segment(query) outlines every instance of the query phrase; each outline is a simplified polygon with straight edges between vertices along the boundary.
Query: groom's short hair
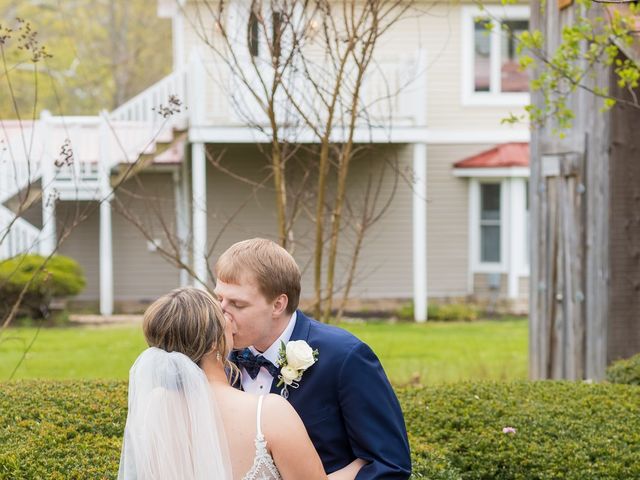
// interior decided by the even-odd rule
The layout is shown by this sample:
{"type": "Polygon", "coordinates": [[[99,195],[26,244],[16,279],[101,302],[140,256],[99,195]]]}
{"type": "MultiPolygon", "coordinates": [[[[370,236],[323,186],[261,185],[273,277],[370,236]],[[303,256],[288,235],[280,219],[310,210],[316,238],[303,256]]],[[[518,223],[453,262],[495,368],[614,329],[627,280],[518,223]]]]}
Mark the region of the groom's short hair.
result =
{"type": "Polygon", "coordinates": [[[293,257],[282,247],[273,241],[262,238],[253,238],[236,243],[227,249],[218,259],[215,266],[215,272],[216,278],[226,283],[238,284],[245,275],[250,274],[257,283],[260,291],[269,301],[273,301],[278,295],[286,294],[288,298],[287,313],[292,314],[297,309],[299,301],[301,288],[301,272],[293,257]]]}

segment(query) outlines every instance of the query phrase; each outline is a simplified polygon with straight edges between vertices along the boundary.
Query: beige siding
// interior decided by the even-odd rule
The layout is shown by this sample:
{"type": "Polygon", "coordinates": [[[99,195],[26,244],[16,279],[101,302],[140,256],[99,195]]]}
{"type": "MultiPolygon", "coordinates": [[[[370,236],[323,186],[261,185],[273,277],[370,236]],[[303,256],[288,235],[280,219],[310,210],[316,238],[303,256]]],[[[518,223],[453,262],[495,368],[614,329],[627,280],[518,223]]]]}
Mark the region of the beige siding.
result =
{"type": "MultiPolygon", "coordinates": [[[[411,144],[394,147],[378,147],[374,153],[354,162],[350,176],[350,201],[358,207],[363,187],[370,175],[382,167],[385,156],[398,161],[401,174],[393,200],[380,222],[373,226],[366,238],[361,255],[352,295],[363,298],[410,298],[412,294],[412,188],[410,184],[413,150],[411,144]]],[[[468,181],[452,176],[452,164],[457,160],[486,149],[486,145],[470,146],[429,146],[427,155],[428,173],[428,270],[429,294],[436,297],[464,295],[468,293],[468,181]]],[[[209,228],[209,241],[220,238],[214,248],[214,258],[233,242],[256,235],[275,238],[276,222],[272,192],[265,188],[256,193],[246,184],[210,167],[208,176],[209,228]],[[224,232],[220,233],[222,226],[228,223],[224,232]]],[[[225,168],[233,169],[234,173],[258,182],[266,176],[265,161],[254,146],[233,146],[225,145],[209,151],[225,151],[225,168]]],[[[314,226],[303,215],[295,232],[296,244],[294,253],[304,272],[304,293],[313,290],[311,257],[314,226]]],[[[353,246],[352,238],[347,233],[340,250],[338,282],[343,284],[353,246]]],[[[395,175],[387,168],[380,197],[380,203],[392,193],[395,175]]]]}
{"type": "MultiPolygon", "coordinates": [[[[364,243],[352,295],[367,298],[405,298],[411,296],[411,193],[404,180],[399,179],[398,188],[393,201],[381,221],[372,228],[364,243]]],[[[256,192],[244,182],[231,178],[227,174],[209,167],[208,177],[209,243],[219,240],[213,247],[213,260],[233,242],[256,236],[264,236],[275,239],[277,222],[270,184],[256,192]]],[[[362,203],[362,192],[371,172],[381,171],[385,158],[397,159],[406,177],[406,167],[411,158],[411,150],[407,147],[379,148],[373,153],[355,161],[350,174],[350,204],[356,211],[362,203]]],[[[266,177],[265,161],[255,146],[218,146],[210,152],[225,150],[225,167],[233,169],[234,173],[258,182],[266,177]]],[[[313,290],[313,267],[311,262],[314,233],[314,224],[309,216],[303,212],[295,230],[294,256],[303,270],[303,297],[311,297],[313,290]]],[[[353,247],[353,238],[349,233],[351,220],[345,222],[347,235],[341,244],[338,261],[337,283],[343,286],[353,247]]],[[[392,192],[395,177],[391,168],[387,168],[378,203],[382,204],[392,192]]]]}
{"type": "Polygon", "coordinates": [[[428,238],[428,257],[427,261],[429,294],[435,297],[464,295],[468,293],[469,252],[469,191],[468,180],[454,177],[452,171],[454,162],[488,148],[484,145],[464,146],[446,145],[448,146],[428,146],[427,156],[428,238]]]}
{"type": "MultiPolygon", "coordinates": [[[[512,114],[524,114],[523,108],[515,106],[471,106],[462,104],[462,4],[453,2],[419,2],[415,11],[410,13],[381,38],[376,50],[379,61],[410,59],[420,47],[426,52],[427,60],[426,73],[428,82],[425,107],[427,114],[427,124],[431,129],[466,130],[509,129],[501,124],[501,120],[512,114]]],[[[209,38],[215,38],[214,23],[212,17],[200,3],[191,3],[187,9],[189,21],[184,22],[186,60],[192,49],[200,47],[206,61],[213,61],[216,57],[200,37],[203,32],[209,38]]],[[[207,74],[211,84],[208,89],[206,110],[212,122],[225,122],[218,114],[223,111],[227,118],[231,110],[228,105],[221,105],[219,100],[225,89],[217,79],[219,72],[212,71],[207,74]]],[[[409,84],[407,91],[415,87],[409,84]]],[[[524,124],[518,128],[527,128],[524,124]]]]}
{"type": "MultiPolygon", "coordinates": [[[[140,222],[144,229],[155,238],[159,238],[164,246],[168,244],[160,223],[161,216],[171,230],[175,230],[175,212],[173,206],[173,188],[170,174],[144,173],[138,177],[145,187],[140,187],[135,180],[127,182],[117,194],[112,212],[114,295],[115,301],[132,300],[150,300],[178,286],[178,270],[161,257],[159,253],[148,251],[146,240],[137,228],[121,214],[123,209],[134,215],[140,222]]],[[[97,300],[99,296],[99,229],[100,221],[99,206],[97,202],[59,202],[57,206],[57,225],[59,237],[70,231],[68,238],[62,243],[59,252],[73,258],[80,263],[87,279],[87,287],[77,298],[81,300],[97,300]],[[79,220],[77,226],[72,225],[79,220]]]]}
{"type": "Polygon", "coordinates": [[[58,202],[56,206],[57,234],[59,239],[63,239],[58,252],[74,259],[82,266],[86,279],[86,287],[76,298],[82,300],[94,300],[99,298],[99,215],[97,202],[58,202]]]}
{"type": "Polygon", "coordinates": [[[161,256],[159,252],[151,252],[147,246],[147,240],[136,226],[123,215],[123,211],[134,216],[135,220],[152,238],[159,239],[164,249],[170,246],[161,223],[165,223],[168,231],[175,232],[176,217],[174,203],[174,193],[171,173],[143,173],[136,179],[126,182],[117,194],[112,217],[113,223],[113,250],[114,300],[152,300],[179,285],[179,274],[177,269],[161,256]]]}
{"type": "Polygon", "coordinates": [[[519,277],[519,295],[522,297],[528,297],[529,293],[529,278],[528,276],[526,277],[519,277]]]}

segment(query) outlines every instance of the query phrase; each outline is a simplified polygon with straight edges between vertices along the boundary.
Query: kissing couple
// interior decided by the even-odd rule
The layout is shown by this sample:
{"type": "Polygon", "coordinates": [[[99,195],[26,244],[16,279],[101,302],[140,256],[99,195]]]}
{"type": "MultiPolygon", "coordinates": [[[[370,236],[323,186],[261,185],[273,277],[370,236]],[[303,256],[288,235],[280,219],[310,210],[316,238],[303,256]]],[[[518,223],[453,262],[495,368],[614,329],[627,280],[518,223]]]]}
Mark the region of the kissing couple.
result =
{"type": "Polygon", "coordinates": [[[375,353],[365,344],[341,328],[316,322],[297,309],[301,287],[301,273],[292,255],[271,240],[257,238],[236,243],[220,256],[215,266],[215,298],[198,288],[178,288],[155,301],[144,314],[143,329],[149,348],[140,355],[130,370],[128,409],[118,479],[127,480],[223,480],[408,479],[411,472],[409,445],[400,405],[375,353]]]}

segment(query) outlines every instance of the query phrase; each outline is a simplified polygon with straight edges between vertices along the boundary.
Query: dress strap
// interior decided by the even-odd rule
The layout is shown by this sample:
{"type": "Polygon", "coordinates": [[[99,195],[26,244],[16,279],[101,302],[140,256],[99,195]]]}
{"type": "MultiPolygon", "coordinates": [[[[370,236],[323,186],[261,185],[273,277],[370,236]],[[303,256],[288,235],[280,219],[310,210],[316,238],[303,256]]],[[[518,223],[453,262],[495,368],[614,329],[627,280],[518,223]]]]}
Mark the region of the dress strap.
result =
{"type": "Polygon", "coordinates": [[[261,421],[261,417],[262,405],[264,397],[264,395],[260,395],[258,399],[256,426],[257,436],[262,438],[261,421]]]}

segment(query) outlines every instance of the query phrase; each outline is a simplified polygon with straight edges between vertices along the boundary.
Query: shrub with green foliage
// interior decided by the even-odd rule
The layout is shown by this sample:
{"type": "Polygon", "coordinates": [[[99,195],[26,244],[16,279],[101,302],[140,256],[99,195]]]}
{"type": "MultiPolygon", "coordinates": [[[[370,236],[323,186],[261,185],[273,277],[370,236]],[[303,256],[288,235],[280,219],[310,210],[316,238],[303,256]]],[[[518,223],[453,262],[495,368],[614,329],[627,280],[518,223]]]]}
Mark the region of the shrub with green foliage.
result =
{"type": "Polygon", "coordinates": [[[606,372],[607,380],[613,383],[636,385],[640,385],[640,353],[627,359],[617,361],[608,367],[606,372]]]}
{"type": "MultiPolygon", "coordinates": [[[[436,321],[474,321],[478,319],[479,315],[479,310],[477,306],[469,303],[443,303],[443,304],[429,303],[427,315],[429,320],[436,321]]],[[[401,319],[413,320],[414,316],[414,307],[413,302],[410,302],[400,308],[396,313],[401,319]]]]}
{"type": "Polygon", "coordinates": [[[55,255],[48,259],[40,255],[29,254],[17,256],[7,260],[0,262],[0,296],[3,300],[0,306],[0,310],[10,308],[16,303],[22,291],[27,285],[27,289],[20,306],[20,311],[36,317],[41,316],[48,308],[53,298],[75,295],[82,291],[86,283],[82,269],[76,261],[68,257],[60,255],[55,255]]]}
{"type": "MultiPolygon", "coordinates": [[[[405,416],[412,450],[414,478],[437,480],[472,479],[599,479],[640,479],[640,388],[636,386],[563,382],[520,382],[516,383],[466,383],[397,391],[405,416]]],[[[21,381],[0,384],[0,479],[63,479],[116,478],[127,405],[125,382],[75,382],[21,381]]]]}

